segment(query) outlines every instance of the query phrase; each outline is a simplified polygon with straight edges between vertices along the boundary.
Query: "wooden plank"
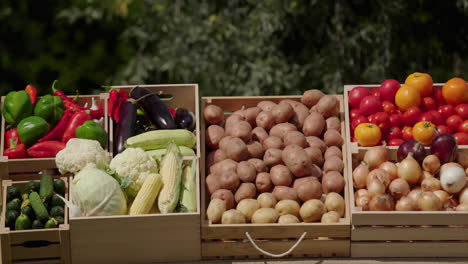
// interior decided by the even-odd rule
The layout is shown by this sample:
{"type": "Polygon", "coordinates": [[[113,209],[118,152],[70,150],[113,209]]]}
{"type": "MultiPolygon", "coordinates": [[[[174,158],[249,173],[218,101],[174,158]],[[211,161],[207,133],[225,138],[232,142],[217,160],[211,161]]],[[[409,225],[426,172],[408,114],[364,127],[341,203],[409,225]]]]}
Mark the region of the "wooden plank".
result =
{"type": "Polygon", "coordinates": [[[46,247],[34,247],[28,248],[21,246],[11,246],[11,251],[12,261],[25,260],[36,259],[55,258],[59,257],[61,253],[61,249],[60,244],[51,244],[53,245],[49,245],[46,247]]]}
{"type": "Polygon", "coordinates": [[[64,264],[64,261],[60,259],[54,258],[48,258],[46,259],[26,260],[16,261],[15,262],[14,264],[64,264]]]}
{"type": "Polygon", "coordinates": [[[460,227],[437,226],[423,227],[416,226],[410,227],[356,227],[352,228],[351,237],[351,241],[404,241],[402,240],[411,241],[441,240],[450,241],[455,241],[468,240],[468,226],[460,227]]]}
{"type": "Polygon", "coordinates": [[[431,257],[468,257],[468,242],[439,242],[441,241],[433,242],[377,242],[373,241],[371,242],[351,242],[351,257],[356,258],[374,258],[397,257],[399,258],[404,257],[422,257],[426,258],[431,257]]]}

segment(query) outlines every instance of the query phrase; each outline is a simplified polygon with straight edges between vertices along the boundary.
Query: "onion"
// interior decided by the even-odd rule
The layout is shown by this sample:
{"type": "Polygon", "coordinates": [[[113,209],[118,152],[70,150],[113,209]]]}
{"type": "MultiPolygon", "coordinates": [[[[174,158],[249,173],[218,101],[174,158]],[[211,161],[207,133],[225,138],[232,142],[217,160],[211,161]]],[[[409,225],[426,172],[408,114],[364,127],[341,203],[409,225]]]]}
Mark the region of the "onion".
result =
{"type": "Polygon", "coordinates": [[[429,191],[433,192],[439,190],[441,190],[441,184],[439,180],[433,177],[425,179],[424,179],[421,184],[421,187],[423,191],[429,191]]]}
{"type": "Polygon", "coordinates": [[[392,162],[388,161],[383,163],[378,167],[381,169],[385,171],[389,174],[390,182],[397,178],[398,177],[397,172],[397,166],[392,162]]]}
{"type": "Polygon", "coordinates": [[[364,158],[365,159],[363,159],[371,169],[378,167],[379,165],[388,160],[388,151],[386,147],[380,146],[376,146],[371,148],[365,153],[364,158]]]}
{"type": "Polygon", "coordinates": [[[353,178],[353,184],[355,188],[364,188],[366,185],[366,180],[369,173],[369,168],[366,163],[362,162],[359,166],[355,168],[352,174],[353,178]]]}
{"type": "Polygon", "coordinates": [[[463,167],[458,163],[452,162],[448,162],[450,163],[446,163],[441,166],[440,170],[441,174],[447,167],[455,166],[463,169],[463,167]]]}
{"type": "Polygon", "coordinates": [[[434,178],[434,175],[433,175],[428,172],[423,170],[422,173],[422,175],[420,179],[421,182],[428,178],[434,178]]]}
{"type": "Polygon", "coordinates": [[[430,192],[423,192],[419,197],[417,203],[419,209],[423,211],[438,211],[442,209],[442,203],[441,201],[434,193],[430,192]]]}
{"type": "Polygon", "coordinates": [[[457,193],[461,191],[465,186],[467,181],[466,176],[464,169],[454,165],[452,166],[446,167],[442,169],[441,168],[440,178],[441,184],[443,189],[449,193],[457,193]]]}
{"type": "Polygon", "coordinates": [[[367,184],[367,188],[369,193],[369,196],[372,197],[386,193],[385,192],[385,186],[378,180],[375,179],[371,181],[367,184]]]}
{"type": "Polygon", "coordinates": [[[429,155],[424,158],[422,165],[424,170],[432,174],[435,174],[439,169],[441,165],[440,162],[439,158],[435,155],[429,155]]]}
{"type": "Polygon", "coordinates": [[[389,211],[394,210],[395,204],[394,199],[388,194],[381,194],[383,195],[379,195],[372,198],[369,203],[369,207],[370,211],[389,211]]]}
{"type": "Polygon", "coordinates": [[[408,183],[403,179],[399,178],[397,178],[390,183],[389,187],[389,191],[393,198],[397,199],[397,200],[404,196],[408,195],[410,191],[410,187],[408,183]]]}
{"type": "Polygon", "coordinates": [[[457,211],[468,211],[468,204],[462,204],[464,203],[460,204],[454,209],[457,211]]]}
{"type": "Polygon", "coordinates": [[[437,190],[433,192],[439,199],[441,202],[443,206],[443,208],[447,208],[451,207],[450,197],[448,193],[442,190],[437,190]]]}
{"type": "Polygon", "coordinates": [[[417,141],[413,139],[411,140],[407,140],[400,145],[397,152],[397,159],[399,162],[406,158],[407,157],[409,153],[413,153],[414,159],[415,159],[420,163],[421,163],[426,155],[426,151],[423,145],[417,141]]]}
{"type": "Polygon", "coordinates": [[[460,192],[459,197],[459,203],[462,204],[468,204],[468,187],[466,187],[460,192]]]}
{"type": "Polygon", "coordinates": [[[385,170],[381,169],[374,169],[369,173],[367,177],[366,184],[370,183],[373,180],[377,180],[384,184],[385,188],[390,184],[390,179],[389,175],[385,170]]]}
{"type": "Polygon", "coordinates": [[[356,206],[359,207],[364,211],[368,211],[369,209],[369,205],[370,197],[368,196],[360,196],[356,198],[356,206]]]}
{"type": "Polygon", "coordinates": [[[369,196],[368,190],[366,189],[359,189],[359,190],[355,192],[355,199],[361,196],[369,196]]]}
{"type": "Polygon", "coordinates": [[[413,211],[414,209],[414,204],[412,199],[406,196],[405,197],[401,197],[397,202],[395,208],[398,211],[413,211]]]}
{"type": "Polygon", "coordinates": [[[417,161],[413,158],[413,153],[410,152],[406,158],[399,163],[398,168],[398,177],[399,177],[405,180],[410,184],[414,184],[418,182],[422,174],[422,171],[420,166],[417,161]]]}
{"type": "Polygon", "coordinates": [[[407,197],[411,199],[413,202],[413,208],[416,209],[414,210],[419,209],[417,203],[418,200],[420,195],[421,195],[423,191],[420,189],[414,189],[412,190],[411,190],[407,197]]]}
{"type": "Polygon", "coordinates": [[[457,163],[458,163],[464,167],[464,168],[468,168],[468,152],[464,151],[459,151],[457,158],[457,163]]]}
{"type": "Polygon", "coordinates": [[[454,161],[457,155],[458,147],[456,139],[452,136],[453,135],[442,133],[444,134],[439,134],[434,137],[432,142],[431,145],[431,154],[438,156],[441,162],[442,163],[446,163],[454,161]]]}

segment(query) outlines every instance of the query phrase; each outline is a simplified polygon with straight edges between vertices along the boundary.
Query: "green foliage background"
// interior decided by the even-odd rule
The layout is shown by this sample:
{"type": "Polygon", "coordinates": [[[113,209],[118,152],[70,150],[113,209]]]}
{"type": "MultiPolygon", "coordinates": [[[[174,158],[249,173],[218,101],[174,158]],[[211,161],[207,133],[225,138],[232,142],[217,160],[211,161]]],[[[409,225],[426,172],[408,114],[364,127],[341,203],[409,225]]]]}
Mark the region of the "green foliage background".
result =
{"type": "Polygon", "coordinates": [[[54,1],[50,0],[32,1],[5,0],[0,2],[0,94],[22,89],[29,83],[36,85],[42,94],[49,93],[52,80],[59,79],[58,87],[71,94],[78,90],[83,94],[98,93],[101,85],[157,83],[199,83],[202,95],[261,95],[298,94],[305,90],[316,88],[331,93],[340,93],[344,84],[379,83],[388,78],[395,78],[403,82],[408,74],[417,71],[430,73],[435,82],[443,82],[457,75],[468,79],[466,60],[468,55],[468,0],[445,1],[413,0],[374,1],[318,0],[206,0],[68,0],[54,1]]]}

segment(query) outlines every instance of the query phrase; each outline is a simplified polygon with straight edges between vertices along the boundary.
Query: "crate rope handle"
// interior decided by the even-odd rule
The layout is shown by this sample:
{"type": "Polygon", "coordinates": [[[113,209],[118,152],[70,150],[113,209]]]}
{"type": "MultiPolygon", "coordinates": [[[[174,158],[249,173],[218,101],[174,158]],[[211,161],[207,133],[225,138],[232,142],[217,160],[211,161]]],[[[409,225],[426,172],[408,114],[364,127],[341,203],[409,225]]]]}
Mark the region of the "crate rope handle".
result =
{"type": "Polygon", "coordinates": [[[266,251],[262,249],[254,242],[249,233],[250,232],[245,232],[245,234],[250,242],[254,247],[255,248],[262,253],[268,256],[278,258],[283,257],[291,253],[299,244],[305,237],[307,233],[308,232],[304,232],[301,236],[291,248],[287,251],[283,253],[279,254],[273,254],[266,251]]]}

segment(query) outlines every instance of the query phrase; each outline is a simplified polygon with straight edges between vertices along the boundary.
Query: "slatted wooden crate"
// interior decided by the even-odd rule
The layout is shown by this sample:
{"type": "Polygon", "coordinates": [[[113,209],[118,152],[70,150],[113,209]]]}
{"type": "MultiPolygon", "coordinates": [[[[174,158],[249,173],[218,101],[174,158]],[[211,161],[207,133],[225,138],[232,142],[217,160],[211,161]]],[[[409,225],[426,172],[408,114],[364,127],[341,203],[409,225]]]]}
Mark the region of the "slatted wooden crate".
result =
{"type": "MultiPolygon", "coordinates": [[[[206,175],[205,158],[207,154],[205,148],[205,124],[201,116],[201,135],[202,139],[201,150],[201,173],[202,203],[201,207],[202,249],[202,259],[227,258],[260,258],[271,257],[271,254],[265,254],[255,248],[257,246],[261,249],[273,254],[291,257],[345,257],[350,255],[350,214],[347,207],[345,217],[341,218],[339,223],[326,224],[318,223],[305,223],[285,225],[277,224],[241,224],[235,225],[213,224],[206,218],[206,211],[209,201],[209,195],[205,190],[205,179],[206,175]],[[251,237],[256,246],[249,242],[247,236],[251,237]],[[297,246],[290,252],[290,249],[298,242],[297,246]]],[[[202,97],[202,109],[209,104],[215,104],[227,111],[233,111],[254,106],[262,100],[268,100],[276,102],[286,99],[300,101],[300,96],[268,96],[264,97],[202,97]]],[[[340,108],[342,124],[342,131],[344,131],[344,122],[342,96],[337,96],[340,101],[340,108]]],[[[347,205],[349,199],[348,188],[345,186],[344,197],[347,205]]],[[[343,156],[346,160],[346,146],[343,144],[343,156]]]]}

